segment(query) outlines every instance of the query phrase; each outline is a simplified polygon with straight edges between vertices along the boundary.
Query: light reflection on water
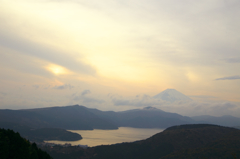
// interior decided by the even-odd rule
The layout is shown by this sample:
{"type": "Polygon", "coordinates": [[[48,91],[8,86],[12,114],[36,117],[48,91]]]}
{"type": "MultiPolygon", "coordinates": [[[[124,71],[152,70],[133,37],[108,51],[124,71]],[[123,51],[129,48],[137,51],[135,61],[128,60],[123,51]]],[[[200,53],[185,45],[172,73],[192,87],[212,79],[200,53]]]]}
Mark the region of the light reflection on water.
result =
{"type": "Polygon", "coordinates": [[[74,141],[58,141],[54,140],[50,141],[45,141],[50,143],[61,144],[70,143],[73,145],[87,145],[90,147],[100,145],[107,145],[125,142],[131,142],[148,138],[155,134],[163,131],[165,129],[149,129],[135,128],[125,127],[121,127],[117,130],[101,130],[97,129],[93,130],[68,130],[75,133],[79,133],[82,137],[83,138],[82,140],[74,141]]]}

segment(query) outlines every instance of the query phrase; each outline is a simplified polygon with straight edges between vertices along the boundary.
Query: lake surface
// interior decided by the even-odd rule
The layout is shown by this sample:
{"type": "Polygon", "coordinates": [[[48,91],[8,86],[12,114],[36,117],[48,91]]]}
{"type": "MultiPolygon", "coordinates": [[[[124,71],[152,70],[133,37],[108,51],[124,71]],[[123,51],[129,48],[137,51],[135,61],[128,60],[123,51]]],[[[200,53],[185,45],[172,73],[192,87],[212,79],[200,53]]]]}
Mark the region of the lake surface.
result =
{"type": "Polygon", "coordinates": [[[81,135],[83,139],[82,140],[74,141],[59,141],[55,140],[47,141],[44,142],[59,144],[71,143],[73,145],[87,145],[90,147],[100,145],[107,145],[125,142],[131,142],[148,138],[155,134],[156,134],[163,131],[165,129],[149,129],[135,128],[125,127],[121,127],[117,130],[101,130],[97,129],[91,130],[69,130],[69,131],[80,134],[81,135]]]}

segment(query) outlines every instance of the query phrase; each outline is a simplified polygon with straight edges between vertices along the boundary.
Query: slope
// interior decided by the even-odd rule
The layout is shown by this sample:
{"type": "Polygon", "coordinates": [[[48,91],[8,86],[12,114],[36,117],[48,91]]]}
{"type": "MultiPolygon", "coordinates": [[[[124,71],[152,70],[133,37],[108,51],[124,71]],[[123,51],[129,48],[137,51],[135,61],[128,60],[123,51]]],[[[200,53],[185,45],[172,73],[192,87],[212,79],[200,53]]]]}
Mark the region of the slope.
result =
{"type": "MultiPolygon", "coordinates": [[[[182,156],[180,158],[185,158],[189,155],[185,152],[198,152],[198,155],[206,156],[210,156],[204,152],[210,152],[211,145],[214,145],[220,149],[215,149],[214,153],[210,154],[212,158],[216,158],[220,154],[225,156],[225,158],[232,157],[232,152],[240,158],[240,152],[238,151],[240,146],[239,138],[240,136],[240,130],[232,128],[224,127],[213,125],[200,124],[198,125],[187,125],[177,126],[171,127],[162,132],[155,135],[145,140],[135,142],[131,143],[126,143],[93,147],[90,151],[93,151],[91,158],[96,159],[102,159],[100,158],[108,159],[112,158],[117,159],[143,159],[147,158],[150,159],[154,159],[165,158],[163,159],[172,158],[179,158],[176,154],[181,154],[182,156]],[[229,147],[225,147],[225,142],[229,143],[226,145],[232,145],[229,147]],[[206,151],[200,151],[204,149],[206,151]]],[[[198,158],[198,157],[192,154],[193,158],[198,158]]]]}
{"type": "Polygon", "coordinates": [[[14,131],[10,130],[0,129],[0,158],[3,159],[51,159],[51,158],[48,154],[37,147],[35,143],[32,144],[28,141],[20,136],[19,133],[15,133],[14,131]]]}

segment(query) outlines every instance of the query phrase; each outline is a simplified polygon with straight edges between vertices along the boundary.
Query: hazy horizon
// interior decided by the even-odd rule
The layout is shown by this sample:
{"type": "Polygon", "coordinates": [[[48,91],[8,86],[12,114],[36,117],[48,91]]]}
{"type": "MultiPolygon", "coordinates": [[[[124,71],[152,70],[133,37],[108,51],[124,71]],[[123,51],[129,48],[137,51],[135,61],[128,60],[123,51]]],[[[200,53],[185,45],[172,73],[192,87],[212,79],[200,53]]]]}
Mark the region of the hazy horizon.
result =
{"type": "Polygon", "coordinates": [[[151,0],[132,1],[120,0],[89,1],[77,0],[20,0],[16,1],[10,0],[6,1],[0,0],[0,91],[0,109],[17,109],[38,108],[79,104],[91,108],[119,111],[146,107],[151,106],[167,111],[189,116],[200,115],[212,115],[216,116],[227,115],[239,116],[240,112],[240,23],[238,19],[240,15],[240,2],[236,0],[191,1],[187,0],[180,1],[174,0],[165,1],[151,0]],[[153,96],[169,88],[175,89],[189,97],[194,101],[185,101],[167,102],[163,100],[154,99],[153,96]]]}

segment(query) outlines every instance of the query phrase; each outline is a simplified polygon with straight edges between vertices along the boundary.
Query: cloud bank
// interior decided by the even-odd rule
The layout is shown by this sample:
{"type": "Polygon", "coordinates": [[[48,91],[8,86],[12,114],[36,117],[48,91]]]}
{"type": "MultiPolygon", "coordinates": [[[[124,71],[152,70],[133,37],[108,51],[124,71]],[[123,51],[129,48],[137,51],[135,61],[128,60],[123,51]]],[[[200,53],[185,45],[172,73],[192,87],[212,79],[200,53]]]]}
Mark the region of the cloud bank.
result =
{"type": "Polygon", "coordinates": [[[235,80],[240,79],[240,76],[236,75],[237,76],[231,76],[219,78],[215,79],[216,80],[235,80]]]}
{"type": "Polygon", "coordinates": [[[62,90],[67,89],[71,89],[75,87],[69,84],[63,84],[65,85],[56,86],[52,88],[62,90]]]}

